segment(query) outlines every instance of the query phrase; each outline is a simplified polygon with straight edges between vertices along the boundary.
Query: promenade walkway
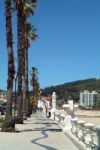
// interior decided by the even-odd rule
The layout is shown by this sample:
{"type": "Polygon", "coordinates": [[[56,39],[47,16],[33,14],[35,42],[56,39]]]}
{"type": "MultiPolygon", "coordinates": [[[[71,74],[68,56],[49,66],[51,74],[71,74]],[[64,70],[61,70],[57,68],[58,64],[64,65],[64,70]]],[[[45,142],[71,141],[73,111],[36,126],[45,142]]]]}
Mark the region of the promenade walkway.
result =
{"type": "Polygon", "coordinates": [[[24,124],[20,125],[16,125],[16,129],[17,128],[19,132],[15,133],[4,133],[0,132],[0,150],[78,150],[78,149],[69,139],[69,138],[62,133],[62,131],[56,123],[50,119],[45,117],[45,114],[40,112],[35,113],[37,114],[33,114],[31,118],[28,118],[25,122],[24,120],[24,124]]]}

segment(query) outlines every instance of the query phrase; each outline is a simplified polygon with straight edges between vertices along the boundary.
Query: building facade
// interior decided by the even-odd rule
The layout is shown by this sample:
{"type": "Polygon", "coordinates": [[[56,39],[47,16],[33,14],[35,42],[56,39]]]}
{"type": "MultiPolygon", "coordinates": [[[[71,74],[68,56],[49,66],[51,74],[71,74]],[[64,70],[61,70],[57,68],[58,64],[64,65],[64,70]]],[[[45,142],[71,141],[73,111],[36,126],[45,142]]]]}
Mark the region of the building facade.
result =
{"type": "Polygon", "coordinates": [[[46,106],[48,109],[51,108],[51,104],[52,98],[49,94],[49,96],[42,96],[40,100],[38,100],[38,108],[42,108],[44,111],[46,106]]]}
{"type": "Polygon", "coordinates": [[[5,101],[6,103],[7,99],[7,92],[2,90],[0,92],[0,101],[5,101]]]}
{"type": "Polygon", "coordinates": [[[82,92],[80,92],[80,104],[78,104],[82,107],[86,107],[84,108],[89,107],[95,107],[96,105],[97,100],[98,96],[98,93],[95,91],[89,92],[91,91],[85,90],[82,92]]]}

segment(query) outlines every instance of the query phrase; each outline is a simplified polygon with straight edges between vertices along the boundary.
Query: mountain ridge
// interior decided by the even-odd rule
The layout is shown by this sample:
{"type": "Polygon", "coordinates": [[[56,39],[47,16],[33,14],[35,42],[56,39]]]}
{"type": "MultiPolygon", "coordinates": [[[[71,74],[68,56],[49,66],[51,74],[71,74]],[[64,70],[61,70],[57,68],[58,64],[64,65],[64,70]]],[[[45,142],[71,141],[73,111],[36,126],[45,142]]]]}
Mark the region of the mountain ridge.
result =
{"type": "Polygon", "coordinates": [[[42,95],[47,96],[50,94],[51,96],[53,91],[54,93],[54,91],[56,92],[58,101],[61,100],[63,100],[65,102],[69,99],[71,98],[72,99],[77,102],[78,100],[79,102],[79,95],[81,91],[85,90],[89,90],[91,92],[93,90],[100,91],[100,78],[87,78],[89,79],[80,80],[69,82],[54,86],[47,87],[43,89],[42,90],[42,95]]]}

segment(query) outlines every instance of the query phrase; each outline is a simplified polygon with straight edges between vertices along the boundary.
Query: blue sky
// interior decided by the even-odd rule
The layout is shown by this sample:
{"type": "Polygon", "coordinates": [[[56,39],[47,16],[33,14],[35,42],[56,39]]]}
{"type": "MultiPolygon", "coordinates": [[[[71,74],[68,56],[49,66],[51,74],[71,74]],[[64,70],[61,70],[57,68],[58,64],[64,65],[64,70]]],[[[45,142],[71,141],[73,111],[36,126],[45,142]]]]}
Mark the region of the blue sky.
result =
{"type": "MultiPolygon", "coordinates": [[[[35,42],[31,42],[31,46],[29,50],[29,71],[33,65],[38,68],[39,74],[39,79],[41,88],[53,85],[64,84],[62,83],[78,80],[89,78],[100,78],[100,0],[61,0],[38,0],[36,11],[34,17],[31,17],[31,21],[38,30],[37,32],[38,36],[37,40],[35,42]]],[[[0,89],[6,89],[6,81],[7,79],[6,75],[7,71],[7,63],[5,35],[5,25],[3,8],[3,4],[1,2],[0,18],[1,22],[0,37],[0,62],[1,60],[0,67],[0,89]]],[[[16,33],[15,15],[14,20],[13,26],[14,34],[16,33]]],[[[14,50],[16,51],[15,45],[17,41],[14,39],[15,44],[14,43],[14,50]]]]}

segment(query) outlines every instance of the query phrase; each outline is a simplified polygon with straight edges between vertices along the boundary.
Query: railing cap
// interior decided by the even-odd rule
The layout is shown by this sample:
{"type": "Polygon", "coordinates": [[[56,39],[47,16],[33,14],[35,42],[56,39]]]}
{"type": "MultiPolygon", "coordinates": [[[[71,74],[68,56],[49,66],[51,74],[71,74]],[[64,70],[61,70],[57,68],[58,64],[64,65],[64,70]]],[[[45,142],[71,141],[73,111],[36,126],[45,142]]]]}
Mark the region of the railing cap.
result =
{"type": "Polygon", "coordinates": [[[59,115],[61,113],[55,112],[56,115],[59,115]]]}
{"type": "Polygon", "coordinates": [[[65,117],[65,114],[60,114],[61,117],[65,117]]]}
{"type": "Polygon", "coordinates": [[[92,123],[87,123],[83,125],[85,126],[84,127],[91,130],[96,131],[96,126],[92,123]]]}
{"type": "Polygon", "coordinates": [[[96,126],[92,123],[86,123],[84,126],[91,127],[93,127],[96,126]]]}
{"type": "Polygon", "coordinates": [[[96,127],[96,131],[100,132],[100,125],[96,127]]]}
{"type": "Polygon", "coordinates": [[[85,124],[85,122],[86,121],[80,120],[76,123],[81,124],[85,124]]]}
{"type": "Polygon", "coordinates": [[[71,119],[72,122],[76,122],[80,119],[76,118],[71,119]]]}

